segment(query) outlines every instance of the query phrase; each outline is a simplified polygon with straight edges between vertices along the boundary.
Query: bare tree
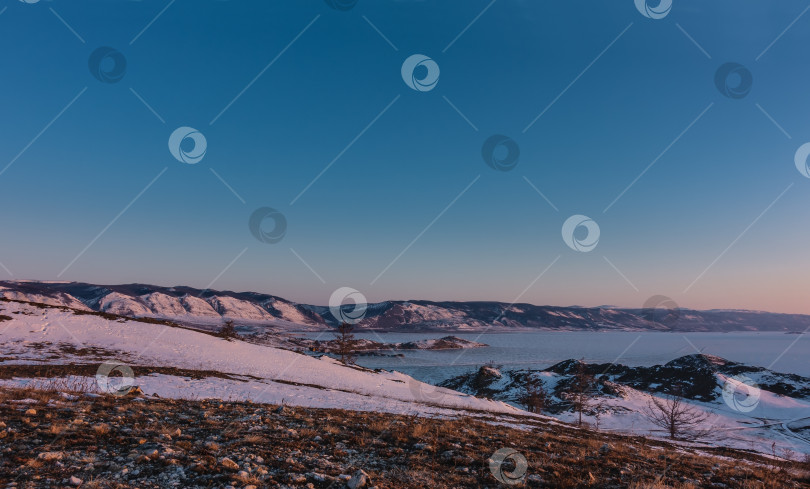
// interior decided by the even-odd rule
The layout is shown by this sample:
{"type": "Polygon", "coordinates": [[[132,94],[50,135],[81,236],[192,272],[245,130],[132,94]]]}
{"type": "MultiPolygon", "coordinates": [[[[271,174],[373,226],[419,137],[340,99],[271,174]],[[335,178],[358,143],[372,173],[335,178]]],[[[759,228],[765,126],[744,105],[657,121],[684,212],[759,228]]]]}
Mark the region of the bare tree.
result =
{"type": "Polygon", "coordinates": [[[226,320],[224,324],[217,333],[217,335],[223,338],[227,339],[234,338],[238,337],[233,320],[226,320]]]}
{"type": "Polygon", "coordinates": [[[522,403],[526,406],[526,411],[533,413],[540,413],[546,408],[549,402],[549,395],[544,386],[544,382],[539,378],[528,376],[526,382],[525,391],[521,399],[522,403]]]}
{"type": "Polygon", "coordinates": [[[584,359],[579,360],[575,369],[573,375],[569,390],[566,397],[572,405],[574,411],[578,413],[578,425],[582,425],[583,421],[582,418],[583,412],[588,410],[591,406],[594,395],[595,381],[594,377],[588,372],[584,359]]]}
{"type": "Polygon", "coordinates": [[[335,334],[335,345],[336,343],[335,353],[340,356],[340,361],[346,364],[353,364],[356,359],[356,355],[354,346],[355,342],[355,338],[353,334],[354,326],[348,323],[344,322],[339,325],[335,334]]]}
{"type": "Polygon", "coordinates": [[[668,434],[670,439],[680,439],[693,440],[707,436],[710,432],[705,427],[704,422],[710,418],[711,414],[689,404],[679,394],[671,394],[662,399],[653,397],[644,412],[645,417],[657,426],[665,430],[668,434]]]}

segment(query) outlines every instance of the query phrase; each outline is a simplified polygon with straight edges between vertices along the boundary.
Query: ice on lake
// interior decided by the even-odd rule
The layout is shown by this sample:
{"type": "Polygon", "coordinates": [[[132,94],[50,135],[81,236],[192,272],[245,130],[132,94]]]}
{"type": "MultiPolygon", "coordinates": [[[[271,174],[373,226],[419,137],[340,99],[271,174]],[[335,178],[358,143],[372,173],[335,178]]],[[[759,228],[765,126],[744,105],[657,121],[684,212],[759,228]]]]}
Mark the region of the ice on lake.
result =
{"type": "MultiPolygon", "coordinates": [[[[588,362],[607,363],[614,362],[631,366],[648,366],[665,363],[681,356],[697,353],[716,355],[732,361],[769,368],[776,371],[810,377],[810,335],[790,334],[769,332],[707,333],[617,332],[517,332],[513,333],[471,334],[453,334],[458,337],[491,345],[485,348],[443,351],[402,351],[404,357],[359,357],[357,363],[366,367],[400,371],[424,381],[437,382],[473,369],[489,362],[508,368],[545,368],[568,358],[583,358],[588,362]]],[[[375,333],[362,332],[355,337],[384,342],[403,342],[442,337],[448,333],[375,333]]]]}

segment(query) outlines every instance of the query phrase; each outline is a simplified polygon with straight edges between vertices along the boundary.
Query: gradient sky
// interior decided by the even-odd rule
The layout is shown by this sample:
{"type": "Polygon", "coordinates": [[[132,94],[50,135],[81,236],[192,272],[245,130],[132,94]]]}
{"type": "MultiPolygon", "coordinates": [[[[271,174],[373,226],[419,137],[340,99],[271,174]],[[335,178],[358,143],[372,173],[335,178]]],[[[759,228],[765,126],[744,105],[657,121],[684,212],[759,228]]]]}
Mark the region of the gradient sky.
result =
{"type": "Polygon", "coordinates": [[[301,302],[325,304],[338,286],[355,287],[369,299],[496,300],[541,304],[639,307],[653,294],[669,295],[683,307],[757,309],[810,314],[810,256],[807,251],[810,183],[794,166],[795,150],[810,139],[810,19],[805,1],[760,2],[675,0],[669,15],[657,20],[644,17],[631,0],[570,2],[503,0],[411,1],[359,0],[354,8],[340,12],[323,1],[42,1],[32,4],[8,0],[0,3],[0,206],[0,277],[116,283],[138,282],[267,292],[301,302]],[[195,127],[207,138],[207,155],[196,165],[181,164],[168,152],[168,136],[179,126],[195,127]],[[600,225],[601,239],[592,252],[574,252],[561,239],[562,222],[575,213],[587,215],[600,225]],[[442,71],[436,88],[423,93],[408,88],[399,73],[404,60],[414,53],[431,57],[442,71]],[[251,212],[264,205],[282,211],[289,225],[283,240],[272,245],[256,240],[247,228],[251,212]],[[520,147],[518,166],[506,173],[489,168],[481,156],[482,143],[493,134],[509,135],[520,147]],[[126,56],[126,74],[119,83],[101,83],[88,70],[88,57],[100,46],[111,46],[126,56]],[[753,74],[753,87],[744,99],[727,98],[715,86],[715,71],[726,62],[739,62],[753,74]],[[338,155],[339,159],[292,204],[301,191],[338,155]],[[608,210],[604,211],[652,162],[656,162],[608,210]]]}

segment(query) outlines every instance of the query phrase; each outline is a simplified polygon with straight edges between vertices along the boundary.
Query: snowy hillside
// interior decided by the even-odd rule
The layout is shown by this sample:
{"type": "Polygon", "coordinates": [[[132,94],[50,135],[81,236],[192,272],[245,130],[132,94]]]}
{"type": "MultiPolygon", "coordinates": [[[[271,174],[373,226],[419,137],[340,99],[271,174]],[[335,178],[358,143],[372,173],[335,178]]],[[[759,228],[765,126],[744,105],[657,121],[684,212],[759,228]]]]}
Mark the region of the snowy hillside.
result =
{"type": "Polygon", "coordinates": [[[712,432],[704,440],[717,445],[770,453],[775,442],[781,456],[784,449],[799,453],[810,453],[810,437],[806,428],[810,423],[810,379],[792,374],[784,374],[707,355],[688,355],[665,364],[651,367],[632,367],[616,364],[581,364],[576,360],[567,360],[543,370],[503,370],[489,366],[446,381],[440,385],[459,391],[508,402],[517,406],[523,406],[527,383],[540,381],[550,396],[544,411],[565,422],[574,422],[578,418],[568,394],[575,390],[575,377],[579,368],[595,379],[590,404],[583,415],[586,422],[602,429],[656,436],[666,435],[645,414],[653,399],[664,399],[673,394],[681,395],[690,407],[708,415],[703,426],[712,432]]]}
{"type": "Polygon", "coordinates": [[[251,326],[278,327],[286,329],[306,330],[326,328],[325,321],[306,307],[266,294],[224,292],[181,287],[161,287],[138,284],[107,286],[68,282],[0,281],[0,297],[77,308],[138,318],[145,317],[162,318],[195,325],[218,325],[229,319],[237,321],[242,325],[251,326]]]}
{"type": "Polygon", "coordinates": [[[466,409],[502,413],[526,414],[502,402],[485,400],[424,384],[400,373],[379,372],[345,366],[325,357],[320,359],[286,350],[237,341],[229,341],[206,333],[154,322],[111,318],[69,309],[0,300],[0,379],[7,384],[24,384],[28,373],[43,371],[35,365],[49,365],[64,372],[92,378],[101,363],[129,365],[134,373],[134,383],[146,393],[175,398],[218,398],[303,406],[326,407],[399,413],[440,413],[466,409]]]}

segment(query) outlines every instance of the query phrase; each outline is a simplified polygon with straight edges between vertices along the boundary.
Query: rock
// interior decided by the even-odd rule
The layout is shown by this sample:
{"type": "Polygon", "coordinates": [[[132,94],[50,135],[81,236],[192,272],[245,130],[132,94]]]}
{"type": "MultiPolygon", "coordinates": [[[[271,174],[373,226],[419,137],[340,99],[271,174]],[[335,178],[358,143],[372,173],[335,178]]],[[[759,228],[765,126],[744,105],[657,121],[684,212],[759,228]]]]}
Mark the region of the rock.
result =
{"type": "Polygon", "coordinates": [[[82,480],[75,476],[71,476],[69,480],[69,483],[74,486],[80,486],[83,482],[82,480]]]}
{"type": "Polygon", "coordinates": [[[61,460],[65,456],[64,452],[42,452],[38,454],[37,459],[48,462],[53,461],[61,460]]]}
{"type": "Polygon", "coordinates": [[[32,408],[25,411],[25,415],[30,416],[35,416],[37,413],[38,412],[34,409],[32,408]]]}
{"type": "Polygon", "coordinates": [[[600,454],[604,455],[608,453],[612,450],[612,446],[607,443],[606,443],[602,445],[599,450],[600,454]]]}
{"type": "Polygon", "coordinates": [[[220,460],[220,464],[226,469],[235,471],[239,469],[239,468],[238,464],[229,458],[225,457],[220,460]]]}
{"type": "Polygon", "coordinates": [[[369,483],[370,478],[368,474],[363,471],[362,469],[358,469],[347,483],[347,486],[351,489],[361,489],[367,486],[369,483]]]}

